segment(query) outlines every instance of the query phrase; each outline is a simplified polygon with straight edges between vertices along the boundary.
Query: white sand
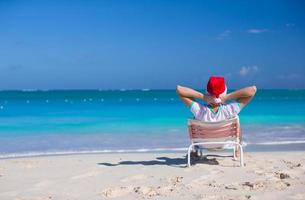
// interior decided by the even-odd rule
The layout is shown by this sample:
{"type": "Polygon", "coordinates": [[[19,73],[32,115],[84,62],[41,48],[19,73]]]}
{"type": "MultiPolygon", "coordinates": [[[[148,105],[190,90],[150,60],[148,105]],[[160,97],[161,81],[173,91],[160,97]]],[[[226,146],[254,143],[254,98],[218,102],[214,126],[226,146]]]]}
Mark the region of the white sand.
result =
{"type": "Polygon", "coordinates": [[[245,158],[246,167],[238,168],[239,162],[233,160],[229,157],[216,157],[217,165],[211,165],[212,162],[201,162],[190,168],[185,167],[185,153],[127,154],[99,154],[34,157],[0,160],[0,200],[48,200],[52,199],[65,200],[82,199],[86,200],[111,199],[207,199],[215,200],[226,199],[305,199],[305,152],[269,152],[267,153],[246,153],[245,158]]]}

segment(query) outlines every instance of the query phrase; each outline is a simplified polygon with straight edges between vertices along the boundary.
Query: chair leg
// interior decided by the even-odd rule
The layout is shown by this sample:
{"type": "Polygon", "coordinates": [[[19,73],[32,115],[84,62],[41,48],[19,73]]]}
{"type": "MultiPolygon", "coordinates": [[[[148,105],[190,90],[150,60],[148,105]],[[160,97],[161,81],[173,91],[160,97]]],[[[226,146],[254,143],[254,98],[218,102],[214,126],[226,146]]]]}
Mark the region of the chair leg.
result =
{"type": "Polygon", "coordinates": [[[236,155],[236,145],[234,145],[233,154],[233,159],[236,160],[237,160],[236,155]]]}
{"type": "Polygon", "coordinates": [[[191,159],[190,155],[193,147],[193,144],[191,144],[188,149],[188,153],[187,160],[188,158],[187,165],[189,168],[191,165],[191,159]]]}
{"type": "Polygon", "coordinates": [[[243,153],[243,149],[241,144],[239,144],[240,152],[240,166],[243,167],[244,167],[243,153]]]}

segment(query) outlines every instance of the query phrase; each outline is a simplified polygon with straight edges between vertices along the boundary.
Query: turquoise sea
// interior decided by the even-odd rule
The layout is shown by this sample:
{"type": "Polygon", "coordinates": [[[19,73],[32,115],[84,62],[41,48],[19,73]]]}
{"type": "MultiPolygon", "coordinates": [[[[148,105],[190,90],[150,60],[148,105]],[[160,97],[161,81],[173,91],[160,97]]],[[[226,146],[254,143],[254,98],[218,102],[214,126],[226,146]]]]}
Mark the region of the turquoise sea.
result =
{"type": "MultiPolygon", "coordinates": [[[[172,151],[185,150],[189,142],[187,131],[186,120],[193,116],[177,97],[175,90],[144,90],[89,90],[15,91],[0,91],[0,158],[17,156],[70,153],[106,152],[123,152],[136,151],[140,152],[151,151],[172,151]]],[[[259,90],[250,104],[240,112],[240,116],[245,146],[245,150],[260,150],[271,149],[275,150],[296,149],[305,149],[305,90],[259,90]]]]}

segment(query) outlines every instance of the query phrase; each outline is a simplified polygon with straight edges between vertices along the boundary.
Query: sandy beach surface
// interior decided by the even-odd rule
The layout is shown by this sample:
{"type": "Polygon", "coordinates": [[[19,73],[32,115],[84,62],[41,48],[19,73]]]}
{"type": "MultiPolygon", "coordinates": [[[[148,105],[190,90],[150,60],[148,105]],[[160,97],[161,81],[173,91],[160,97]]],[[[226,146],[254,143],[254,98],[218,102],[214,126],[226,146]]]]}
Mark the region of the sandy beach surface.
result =
{"type": "Polygon", "coordinates": [[[196,165],[189,168],[186,167],[185,153],[143,153],[71,155],[20,158],[0,160],[0,200],[41,200],[60,199],[67,200],[82,199],[86,200],[111,199],[204,199],[212,200],[234,199],[305,199],[305,152],[273,152],[245,153],[245,167],[239,167],[239,162],[225,156],[217,157],[210,156],[206,159],[199,160],[196,165]]]}

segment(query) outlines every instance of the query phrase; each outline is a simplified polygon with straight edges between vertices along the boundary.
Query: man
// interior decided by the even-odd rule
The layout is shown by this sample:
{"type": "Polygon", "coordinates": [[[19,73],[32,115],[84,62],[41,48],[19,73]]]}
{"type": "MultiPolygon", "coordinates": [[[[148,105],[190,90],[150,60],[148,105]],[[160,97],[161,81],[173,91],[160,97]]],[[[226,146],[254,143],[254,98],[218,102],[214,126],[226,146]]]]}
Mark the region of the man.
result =
{"type": "MultiPolygon", "coordinates": [[[[239,114],[242,108],[244,108],[250,101],[256,93],[256,86],[252,86],[240,89],[233,92],[227,94],[227,87],[225,83],[224,77],[211,76],[209,80],[207,86],[207,94],[204,94],[190,88],[185,87],[178,85],[177,88],[177,93],[186,106],[188,106],[196,119],[201,121],[214,122],[225,120],[234,117],[239,114]],[[202,100],[208,104],[201,104],[194,99],[202,100]],[[233,100],[228,103],[225,103],[230,100],[233,100]]],[[[237,155],[239,155],[239,151],[236,151],[237,155]]],[[[240,138],[240,136],[237,137],[240,138]]]]}

